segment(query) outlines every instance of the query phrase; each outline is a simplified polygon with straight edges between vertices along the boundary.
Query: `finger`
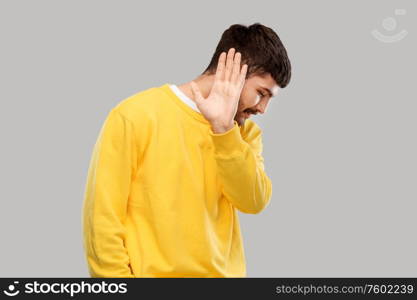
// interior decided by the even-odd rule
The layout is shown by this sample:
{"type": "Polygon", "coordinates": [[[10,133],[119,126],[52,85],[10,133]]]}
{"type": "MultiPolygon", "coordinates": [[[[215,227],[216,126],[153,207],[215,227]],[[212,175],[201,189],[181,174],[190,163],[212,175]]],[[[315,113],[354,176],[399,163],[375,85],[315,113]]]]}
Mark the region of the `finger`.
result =
{"type": "Polygon", "coordinates": [[[226,56],[226,52],[222,52],[219,57],[216,71],[215,78],[215,83],[222,80],[224,74],[224,68],[226,56]]]}
{"type": "Polygon", "coordinates": [[[240,71],[240,70],[241,52],[236,52],[234,59],[233,68],[230,82],[234,85],[239,83],[238,80],[239,75],[240,71]]]}
{"type": "Polygon", "coordinates": [[[227,57],[225,71],[225,75],[223,79],[224,81],[228,81],[230,80],[230,76],[233,64],[233,59],[235,51],[235,49],[234,48],[230,48],[228,52],[227,57]]]}
{"type": "Polygon", "coordinates": [[[198,87],[194,81],[191,81],[190,85],[194,96],[194,100],[199,104],[203,101],[205,100],[202,95],[198,87]]]}
{"type": "Polygon", "coordinates": [[[241,72],[240,70],[239,80],[238,80],[240,84],[240,90],[242,89],[245,83],[247,70],[248,69],[248,65],[246,64],[245,63],[242,67],[241,72]]]}

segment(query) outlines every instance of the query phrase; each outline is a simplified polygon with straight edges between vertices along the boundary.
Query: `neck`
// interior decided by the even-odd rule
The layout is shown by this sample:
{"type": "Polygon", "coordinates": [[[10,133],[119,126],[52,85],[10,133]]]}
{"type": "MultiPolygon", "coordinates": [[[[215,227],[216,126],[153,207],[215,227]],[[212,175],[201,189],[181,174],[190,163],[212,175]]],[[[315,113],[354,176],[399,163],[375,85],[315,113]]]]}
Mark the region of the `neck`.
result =
{"type": "MultiPolygon", "coordinates": [[[[204,98],[207,98],[211,90],[212,86],[214,82],[214,74],[212,75],[200,75],[193,80],[197,85],[201,93],[204,98]]],[[[191,81],[184,83],[176,86],[185,94],[185,95],[193,101],[195,102],[193,93],[190,85],[191,81]]]]}

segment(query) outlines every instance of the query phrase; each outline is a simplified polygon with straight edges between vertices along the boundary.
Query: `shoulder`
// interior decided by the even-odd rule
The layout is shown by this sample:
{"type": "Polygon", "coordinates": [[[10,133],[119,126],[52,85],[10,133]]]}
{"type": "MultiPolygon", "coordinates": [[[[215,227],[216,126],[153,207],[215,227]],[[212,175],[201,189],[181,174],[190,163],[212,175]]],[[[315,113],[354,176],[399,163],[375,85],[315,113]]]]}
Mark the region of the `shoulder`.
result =
{"type": "Polygon", "coordinates": [[[152,87],[145,90],[143,90],[125,98],[118,102],[112,109],[112,111],[117,111],[120,115],[134,123],[141,122],[151,119],[160,104],[161,100],[164,96],[157,87],[152,87]]]}
{"type": "MultiPolygon", "coordinates": [[[[152,131],[158,121],[158,107],[161,107],[166,101],[166,97],[159,87],[153,87],[140,91],[125,98],[120,101],[113,106],[108,114],[107,119],[117,121],[122,119],[126,122],[122,124],[130,124],[133,130],[134,135],[140,140],[142,144],[146,144],[152,133],[152,131]]],[[[125,126],[118,122],[119,126],[125,126]]]]}
{"type": "Polygon", "coordinates": [[[164,104],[162,102],[166,101],[166,97],[162,91],[157,87],[152,87],[131,95],[118,102],[110,111],[107,118],[111,120],[121,127],[129,124],[132,129],[131,133],[135,136],[139,151],[141,154],[145,150],[151,138],[153,129],[158,121],[158,107],[164,104]],[[121,122],[122,119],[126,122],[121,122]]]}

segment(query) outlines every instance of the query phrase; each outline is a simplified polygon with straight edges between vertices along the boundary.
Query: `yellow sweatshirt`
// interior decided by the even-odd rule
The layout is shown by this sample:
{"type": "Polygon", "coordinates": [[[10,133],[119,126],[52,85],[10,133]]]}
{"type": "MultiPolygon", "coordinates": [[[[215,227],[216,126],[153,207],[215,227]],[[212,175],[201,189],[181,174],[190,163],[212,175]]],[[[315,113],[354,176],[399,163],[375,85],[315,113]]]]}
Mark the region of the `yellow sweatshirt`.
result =
{"type": "Polygon", "coordinates": [[[109,112],[96,141],[89,166],[85,189],[82,220],[84,249],[91,277],[246,277],[245,255],[237,210],[245,213],[256,214],[262,211],[269,203],[272,191],[271,179],[265,174],[262,153],[261,128],[249,118],[241,128],[235,120],[234,127],[225,133],[215,134],[205,117],[183,102],[166,83],[137,93],[121,101],[109,112]]]}

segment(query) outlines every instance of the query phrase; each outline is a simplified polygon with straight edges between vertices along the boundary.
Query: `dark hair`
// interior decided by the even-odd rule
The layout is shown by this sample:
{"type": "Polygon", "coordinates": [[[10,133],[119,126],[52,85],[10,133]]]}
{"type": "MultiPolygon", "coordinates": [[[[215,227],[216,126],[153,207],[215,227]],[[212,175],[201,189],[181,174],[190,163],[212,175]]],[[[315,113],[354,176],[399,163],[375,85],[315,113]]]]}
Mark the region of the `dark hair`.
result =
{"type": "Polygon", "coordinates": [[[230,48],[235,48],[236,52],[241,52],[241,65],[248,64],[246,79],[253,75],[264,75],[269,73],[271,76],[281,88],[286,87],[290,81],[291,75],[291,65],[286,50],[277,34],[272,29],[257,22],[249,26],[238,24],[231,25],[228,29],[224,31],[208,66],[202,74],[206,74],[210,75],[216,72],[219,55],[223,52],[227,53],[230,48]]]}

